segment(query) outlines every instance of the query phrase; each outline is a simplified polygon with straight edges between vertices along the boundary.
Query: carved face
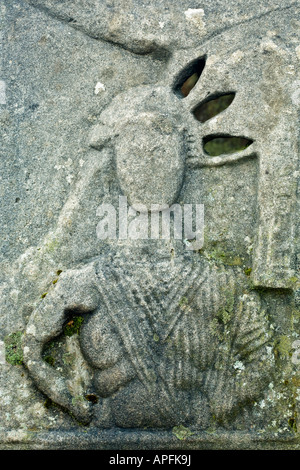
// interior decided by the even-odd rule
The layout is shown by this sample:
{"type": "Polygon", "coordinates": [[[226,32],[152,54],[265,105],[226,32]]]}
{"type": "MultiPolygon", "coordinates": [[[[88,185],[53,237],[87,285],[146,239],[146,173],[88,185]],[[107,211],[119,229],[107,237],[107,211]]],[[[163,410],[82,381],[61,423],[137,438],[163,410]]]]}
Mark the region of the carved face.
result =
{"type": "Polygon", "coordinates": [[[163,204],[172,205],[175,201],[182,185],[184,169],[184,161],[182,136],[171,120],[162,115],[154,113],[149,114],[144,113],[137,116],[137,118],[124,126],[122,133],[117,139],[115,146],[116,154],[116,166],[120,187],[124,194],[128,196],[130,205],[143,204],[150,210],[152,204],[163,204]],[[129,140],[128,135],[132,136],[129,140]]]}
{"type": "Polygon", "coordinates": [[[157,87],[143,86],[120,95],[116,97],[110,105],[101,115],[101,121],[105,124],[96,127],[91,137],[91,146],[100,149],[113,138],[114,160],[116,174],[121,190],[128,199],[130,205],[143,204],[149,211],[152,204],[171,205],[176,201],[183,182],[185,161],[183,113],[176,97],[165,87],[157,87]]]}

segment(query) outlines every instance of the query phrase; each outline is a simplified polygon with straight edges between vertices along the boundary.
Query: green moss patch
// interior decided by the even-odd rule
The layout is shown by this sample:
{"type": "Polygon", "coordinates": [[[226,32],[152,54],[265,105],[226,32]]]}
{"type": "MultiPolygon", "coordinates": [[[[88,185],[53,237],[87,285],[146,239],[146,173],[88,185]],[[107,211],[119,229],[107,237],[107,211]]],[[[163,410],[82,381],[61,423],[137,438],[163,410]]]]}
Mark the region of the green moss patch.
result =
{"type": "Polygon", "coordinates": [[[232,252],[223,250],[221,248],[217,248],[215,249],[207,252],[207,254],[208,258],[213,260],[218,261],[225,265],[234,266],[241,266],[242,264],[242,260],[239,256],[232,252]]]}
{"type": "Polygon", "coordinates": [[[6,361],[11,364],[14,365],[19,365],[23,364],[23,353],[21,345],[22,338],[22,334],[23,334],[20,330],[9,335],[4,338],[5,349],[6,361]]]}
{"type": "Polygon", "coordinates": [[[74,335],[75,334],[79,334],[81,326],[84,320],[84,318],[80,316],[74,316],[73,318],[68,321],[64,328],[64,334],[69,337],[74,335]]]}

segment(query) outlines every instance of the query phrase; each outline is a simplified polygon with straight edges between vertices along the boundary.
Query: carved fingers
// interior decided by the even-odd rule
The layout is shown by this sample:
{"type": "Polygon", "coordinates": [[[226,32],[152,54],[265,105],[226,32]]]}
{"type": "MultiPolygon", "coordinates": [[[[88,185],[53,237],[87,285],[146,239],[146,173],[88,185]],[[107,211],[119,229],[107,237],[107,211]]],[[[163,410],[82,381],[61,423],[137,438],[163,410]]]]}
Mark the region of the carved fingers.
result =
{"type": "Polygon", "coordinates": [[[39,304],[32,314],[29,320],[26,331],[26,335],[32,336],[38,341],[44,343],[55,337],[61,333],[66,317],[67,313],[72,311],[75,313],[82,314],[90,312],[96,309],[99,304],[100,296],[94,281],[93,266],[87,266],[86,268],[78,270],[70,270],[61,274],[57,283],[44,298],[39,304]]]}
{"type": "Polygon", "coordinates": [[[45,394],[53,401],[69,411],[76,419],[84,424],[88,424],[91,419],[91,404],[82,397],[81,401],[78,397],[73,397],[69,390],[66,379],[55,369],[42,360],[42,354],[43,344],[31,335],[25,334],[23,340],[23,352],[24,362],[29,371],[30,375],[40,390],[45,394]]]}
{"type": "Polygon", "coordinates": [[[59,280],[55,286],[39,304],[30,317],[23,339],[23,344],[24,362],[31,376],[36,383],[39,389],[47,395],[54,402],[69,410],[77,419],[83,423],[88,423],[91,418],[90,407],[92,406],[82,397],[73,397],[69,389],[66,379],[55,369],[43,361],[42,354],[45,343],[57,336],[61,333],[69,311],[82,314],[93,311],[99,305],[99,294],[94,283],[93,274],[93,266],[89,265],[83,269],[68,271],[60,276],[59,280]]]}

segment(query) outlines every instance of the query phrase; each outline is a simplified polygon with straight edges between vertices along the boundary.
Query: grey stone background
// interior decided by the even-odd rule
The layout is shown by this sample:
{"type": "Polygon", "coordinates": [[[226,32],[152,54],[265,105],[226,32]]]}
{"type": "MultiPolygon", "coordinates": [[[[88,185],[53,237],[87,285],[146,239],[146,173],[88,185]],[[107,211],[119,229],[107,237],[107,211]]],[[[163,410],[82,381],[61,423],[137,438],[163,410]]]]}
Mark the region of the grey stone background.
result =
{"type": "MultiPolygon", "coordinates": [[[[57,277],[57,273],[82,264],[110,248],[96,238],[97,208],[104,198],[107,186],[114,184],[104,157],[89,147],[89,136],[101,113],[118,94],[142,85],[170,82],[192,58],[206,54],[210,70],[205,83],[211,93],[233,80],[240,92],[228,121],[234,131],[242,128],[246,137],[255,137],[266,153],[275,154],[280,142],[278,169],[274,163],[274,174],[288,162],[286,168],[292,168],[294,186],[298,184],[298,169],[290,156],[297,151],[300,76],[299,13],[296,1],[231,1],[181,2],[163,1],[141,2],[51,1],[18,1],[1,2],[1,57],[0,80],[5,82],[5,93],[0,94],[1,144],[0,151],[1,237],[0,262],[1,298],[0,341],[12,333],[23,331],[32,311],[57,277]],[[203,16],[192,22],[185,13],[189,9],[203,9],[203,16]],[[105,86],[97,92],[96,86],[99,82],[105,86]]],[[[238,419],[226,430],[215,430],[212,435],[197,433],[181,441],[174,435],[157,431],[132,440],[118,429],[100,438],[91,431],[88,444],[73,419],[55,407],[45,408],[46,397],[37,390],[23,365],[0,361],[0,421],[2,446],[57,447],[61,438],[64,446],[102,447],[151,446],[166,444],[170,447],[260,447],[290,448],[298,446],[296,427],[299,405],[299,367],[292,362],[292,343],[299,337],[299,312],[295,288],[287,293],[275,290],[265,291],[264,301],[271,312],[270,324],[275,336],[272,353],[276,356],[278,374],[259,403],[254,404],[254,418],[251,423],[246,415],[238,419]]],[[[259,206],[263,205],[264,197],[258,198],[259,162],[253,158],[234,167],[206,168],[196,174],[187,171],[183,192],[186,202],[205,204],[206,241],[203,254],[209,258],[243,271],[251,268],[259,206]]],[[[287,207],[291,216],[294,231],[287,247],[295,258],[299,252],[299,203],[287,207]]],[[[268,197],[281,185],[277,179],[265,190],[268,197]]],[[[297,286],[299,273],[290,275],[297,286]]]]}

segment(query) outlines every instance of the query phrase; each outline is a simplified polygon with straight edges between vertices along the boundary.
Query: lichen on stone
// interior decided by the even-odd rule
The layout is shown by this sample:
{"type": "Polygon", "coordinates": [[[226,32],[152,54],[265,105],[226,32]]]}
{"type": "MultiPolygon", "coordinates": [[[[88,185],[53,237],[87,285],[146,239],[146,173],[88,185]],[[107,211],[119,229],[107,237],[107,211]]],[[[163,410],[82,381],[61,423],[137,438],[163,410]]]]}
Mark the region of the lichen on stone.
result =
{"type": "Polygon", "coordinates": [[[178,425],[180,426],[175,426],[172,430],[173,434],[180,440],[184,440],[193,435],[193,432],[188,428],[182,425],[178,425]]]}

